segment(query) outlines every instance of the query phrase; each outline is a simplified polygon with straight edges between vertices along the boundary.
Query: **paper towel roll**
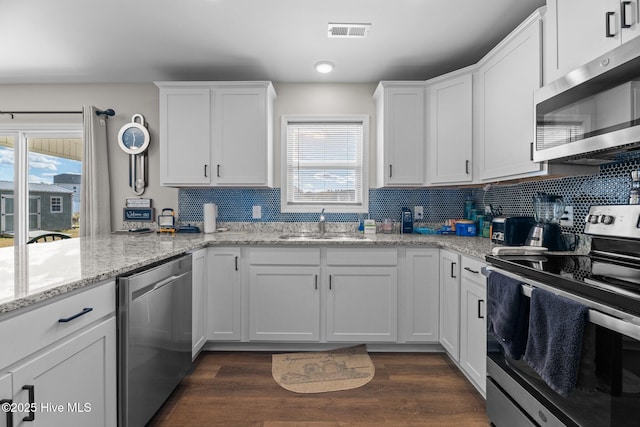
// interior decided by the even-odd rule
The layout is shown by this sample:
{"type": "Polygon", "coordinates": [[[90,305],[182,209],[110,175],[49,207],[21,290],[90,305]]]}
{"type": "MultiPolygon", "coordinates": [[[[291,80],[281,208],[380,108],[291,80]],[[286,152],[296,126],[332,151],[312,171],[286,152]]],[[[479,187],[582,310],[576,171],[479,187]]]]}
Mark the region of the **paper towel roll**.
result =
{"type": "Polygon", "coordinates": [[[216,228],[217,206],[212,203],[207,203],[203,205],[204,213],[204,233],[211,233],[215,232],[216,228]]]}

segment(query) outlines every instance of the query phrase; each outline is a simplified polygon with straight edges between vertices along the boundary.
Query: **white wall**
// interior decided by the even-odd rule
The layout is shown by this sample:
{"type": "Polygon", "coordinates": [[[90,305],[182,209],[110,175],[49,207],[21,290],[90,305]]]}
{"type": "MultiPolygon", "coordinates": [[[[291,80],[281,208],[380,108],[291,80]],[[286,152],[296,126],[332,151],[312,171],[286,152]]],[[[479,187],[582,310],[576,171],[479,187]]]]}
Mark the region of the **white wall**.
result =
{"type": "MultiPolygon", "coordinates": [[[[94,105],[100,109],[113,108],[117,114],[108,120],[109,159],[111,178],[112,228],[120,228],[122,221],[122,209],[126,197],[135,197],[128,185],[128,156],[117,146],[117,135],[121,126],[130,121],[134,114],[142,114],[148,124],[151,140],[149,151],[149,182],[143,197],[152,198],[157,215],[162,208],[172,208],[178,212],[177,188],[159,186],[159,121],[158,88],[150,82],[149,84],[7,85],[0,86],[0,111],[22,110],[27,111],[45,110],[50,111],[80,111],[83,105],[94,105]]],[[[274,186],[280,187],[280,144],[280,122],[282,114],[368,114],[370,118],[370,164],[375,166],[375,105],[372,96],[377,84],[285,83],[273,83],[278,97],[275,102],[274,145],[274,186]]],[[[9,117],[0,115],[0,124],[12,123],[9,117]]],[[[16,116],[13,122],[26,120],[26,116],[16,116]]],[[[51,120],[53,116],[42,116],[43,120],[51,120]]],[[[370,172],[373,183],[373,167],[370,172]]]]}

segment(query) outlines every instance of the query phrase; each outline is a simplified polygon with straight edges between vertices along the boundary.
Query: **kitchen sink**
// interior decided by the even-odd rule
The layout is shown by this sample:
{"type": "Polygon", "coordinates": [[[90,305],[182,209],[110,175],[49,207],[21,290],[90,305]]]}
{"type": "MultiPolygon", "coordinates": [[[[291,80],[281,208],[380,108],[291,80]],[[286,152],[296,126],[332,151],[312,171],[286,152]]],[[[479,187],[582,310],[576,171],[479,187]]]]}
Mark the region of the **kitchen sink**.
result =
{"type": "Polygon", "coordinates": [[[285,240],[328,240],[337,241],[356,240],[366,240],[369,238],[362,234],[350,233],[326,233],[303,232],[299,233],[284,234],[279,236],[280,239],[285,240]]]}

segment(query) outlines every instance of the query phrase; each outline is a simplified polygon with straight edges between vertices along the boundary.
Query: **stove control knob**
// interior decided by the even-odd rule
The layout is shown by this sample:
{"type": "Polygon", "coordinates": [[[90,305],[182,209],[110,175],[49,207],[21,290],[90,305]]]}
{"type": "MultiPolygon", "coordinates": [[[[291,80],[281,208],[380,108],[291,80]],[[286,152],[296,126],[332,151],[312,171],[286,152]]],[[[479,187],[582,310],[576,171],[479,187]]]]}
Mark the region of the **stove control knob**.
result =
{"type": "Polygon", "coordinates": [[[593,224],[597,224],[599,221],[599,215],[589,215],[588,220],[589,223],[593,224]]]}
{"type": "Polygon", "coordinates": [[[610,215],[602,215],[600,219],[600,222],[606,225],[609,225],[613,223],[614,221],[614,217],[610,215]]]}

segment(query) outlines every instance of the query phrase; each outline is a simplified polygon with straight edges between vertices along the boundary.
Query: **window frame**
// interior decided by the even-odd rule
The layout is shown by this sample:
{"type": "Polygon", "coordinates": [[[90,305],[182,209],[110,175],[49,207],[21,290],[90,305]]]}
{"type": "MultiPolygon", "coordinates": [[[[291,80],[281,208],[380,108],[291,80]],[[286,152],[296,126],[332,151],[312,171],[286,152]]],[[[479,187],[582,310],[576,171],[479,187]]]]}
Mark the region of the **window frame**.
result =
{"type": "Polygon", "coordinates": [[[326,213],[367,213],[369,209],[368,195],[369,191],[369,160],[370,142],[369,115],[363,114],[348,114],[330,115],[307,114],[303,115],[281,115],[281,122],[281,196],[281,213],[312,213],[319,212],[324,209],[326,213]],[[291,205],[287,203],[288,189],[287,159],[288,149],[287,140],[289,123],[301,123],[299,122],[316,123],[361,123],[363,132],[362,141],[362,185],[361,204],[329,204],[325,206],[320,204],[299,204],[291,205]]]}
{"type": "Polygon", "coordinates": [[[13,190],[14,204],[14,246],[20,246],[28,242],[29,224],[29,216],[28,201],[30,197],[28,186],[29,182],[28,171],[28,148],[27,143],[30,138],[41,138],[45,137],[56,138],[84,138],[82,122],[44,122],[34,123],[20,122],[0,124],[0,134],[12,136],[15,140],[13,149],[14,155],[14,186],[13,190]]]}
{"type": "Polygon", "coordinates": [[[63,197],[61,196],[50,196],[49,203],[50,208],[50,212],[51,214],[55,214],[64,213],[63,208],[63,197]],[[54,210],[54,206],[60,209],[54,210]]]}

